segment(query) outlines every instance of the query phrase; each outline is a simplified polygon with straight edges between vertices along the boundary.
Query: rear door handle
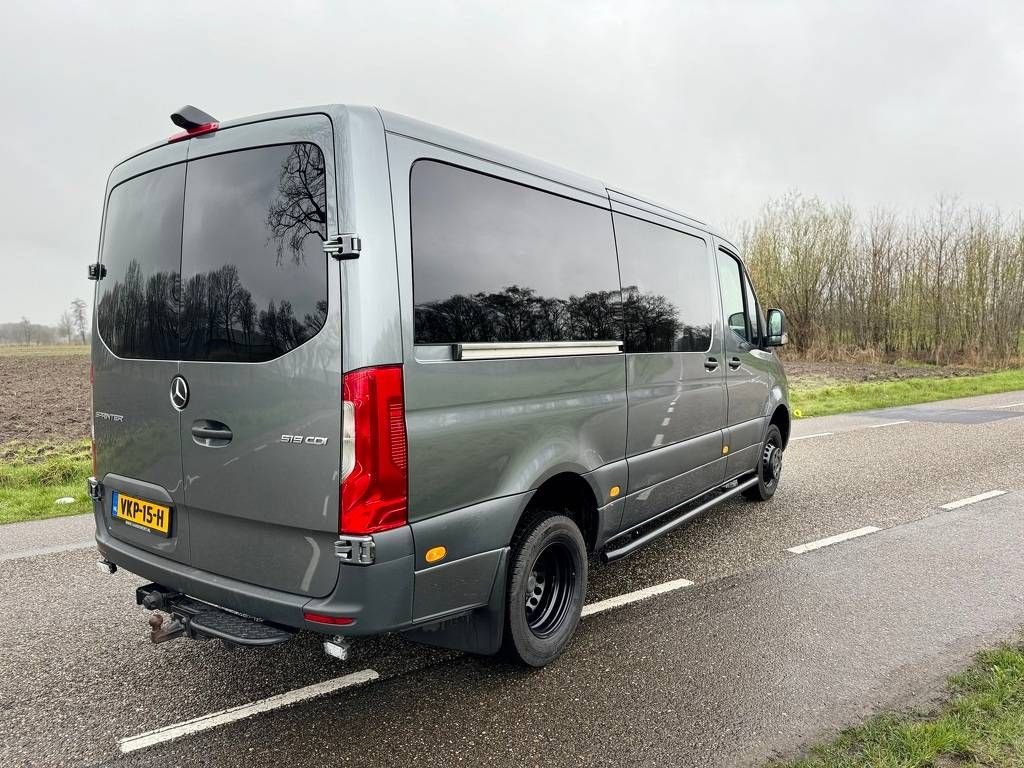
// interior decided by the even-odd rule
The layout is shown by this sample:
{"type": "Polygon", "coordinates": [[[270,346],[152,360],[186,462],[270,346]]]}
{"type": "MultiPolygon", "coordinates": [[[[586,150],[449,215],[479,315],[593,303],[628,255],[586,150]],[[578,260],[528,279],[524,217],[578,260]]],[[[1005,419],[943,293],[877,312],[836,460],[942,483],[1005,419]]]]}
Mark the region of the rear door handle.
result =
{"type": "Polygon", "coordinates": [[[207,420],[198,420],[194,422],[191,430],[193,439],[197,444],[208,447],[216,447],[226,445],[231,442],[233,435],[230,429],[224,424],[220,422],[207,420]]]}
{"type": "Polygon", "coordinates": [[[719,364],[716,358],[712,357],[708,357],[704,364],[705,369],[709,372],[713,372],[719,368],[719,364]]]}
{"type": "Polygon", "coordinates": [[[738,369],[741,365],[741,360],[737,357],[733,357],[728,361],[728,365],[730,369],[734,370],[738,369]]]}

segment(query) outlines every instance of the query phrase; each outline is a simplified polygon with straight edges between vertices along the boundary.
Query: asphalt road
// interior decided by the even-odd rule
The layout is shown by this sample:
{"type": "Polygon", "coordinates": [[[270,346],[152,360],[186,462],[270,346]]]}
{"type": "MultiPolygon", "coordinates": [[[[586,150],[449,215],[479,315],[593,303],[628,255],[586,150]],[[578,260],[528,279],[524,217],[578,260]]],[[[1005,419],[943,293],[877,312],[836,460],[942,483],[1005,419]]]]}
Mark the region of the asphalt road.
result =
{"type": "Polygon", "coordinates": [[[590,603],[681,578],[695,584],[585,618],[576,642],[557,663],[531,673],[501,663],[422,648],[395,637],[363,642],[346,664],[327,659],[312,635],[263,651],[231,649],[217,642],[149,644],[144,612],[134,606],[135,576],[121,572],[110,578],[97,572],[89,548],[39,553],[45,547],[81,545],[91,523],[77,519],[0,528],[0,765],[516,765],[633,764],[641,761],[683,766],[754,765],[834,733],[879,708],[922,703],[941,689],[941,680],[981,648],[1015,636],[1024,624],[1024,571],[1019,546],[1024,529],[1024,392],[889,411],[797,422],[780,491],[768,504],[732,501],[620,563],[591,566],[590,603]],[[118,740],[368,669],[379,675],[373,681],[123,755],[118,740]],[[790,548],[867,526],[879,531],[797,555],[790,548]],[[997,489],[1007,493],[952,509],[941,506],[997,489]]]}

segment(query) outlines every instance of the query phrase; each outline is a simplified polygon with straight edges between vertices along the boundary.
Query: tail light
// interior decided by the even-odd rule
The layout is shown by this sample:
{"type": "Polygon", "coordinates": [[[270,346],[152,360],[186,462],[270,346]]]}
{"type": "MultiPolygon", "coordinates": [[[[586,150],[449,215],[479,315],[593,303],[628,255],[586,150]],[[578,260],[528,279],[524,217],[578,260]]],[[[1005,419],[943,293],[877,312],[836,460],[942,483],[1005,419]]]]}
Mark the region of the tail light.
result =
{"type": "Polygon", "coordinates": [[[401,366],[383,366],[363,369],[346,374],[343,381],[343,434],[339,532],[347,534],[369,534],[399,527],[407,523],[407,496],[408,492],[407,451],[404,408],[403,373],[401,366]]]}

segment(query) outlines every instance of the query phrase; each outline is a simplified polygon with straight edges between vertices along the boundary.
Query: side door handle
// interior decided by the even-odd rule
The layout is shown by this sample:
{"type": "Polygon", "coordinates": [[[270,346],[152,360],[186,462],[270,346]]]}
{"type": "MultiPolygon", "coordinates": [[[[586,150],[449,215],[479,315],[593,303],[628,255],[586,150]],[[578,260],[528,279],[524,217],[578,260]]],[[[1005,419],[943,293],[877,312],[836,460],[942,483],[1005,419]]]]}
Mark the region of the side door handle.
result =
{"type": "Polygon", "coordinates": [[[717,370],[719,366],[717,359],[713,357],[708,357],[704,364],[705,370],[708,372],[713,372],[717,370]]]}
{"type": "Polygon", "coordinates": [[[193,423],[191,430],[194,442],[204,447],[217,447],[224,446],[230,443],[233,437],[231,430],[222,422],[207,420],[198,420],[193,423]]]}
{"type": "Polygon", "coordinates": [[[737,370],[742,364],[741,360],[737,357],[733,357],[728,360],[728,365],[731,370],[737,370]]]}

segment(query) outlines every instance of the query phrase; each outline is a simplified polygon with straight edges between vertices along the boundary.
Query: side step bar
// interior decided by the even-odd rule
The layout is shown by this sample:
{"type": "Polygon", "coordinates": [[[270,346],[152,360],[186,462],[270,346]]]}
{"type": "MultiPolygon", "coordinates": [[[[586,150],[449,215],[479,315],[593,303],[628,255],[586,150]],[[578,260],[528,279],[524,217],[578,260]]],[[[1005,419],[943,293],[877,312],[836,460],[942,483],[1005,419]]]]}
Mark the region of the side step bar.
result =
{"type": "MultiPolygon", "coordinates": [[[[636,551],[652,541],[669,532],[720,503],[759,483],[757,475],[741,482],[734,487],[727,490],[679,516],[641,535],[618,547],[604,550],[601,554],[602,561],[608,563],[618,560],[636,551]]],[[[687,502],[674,508],[679,509],[686,506],[687,502]]],[[[670,510],[665,514],[670,514],[674,510],[670,510]]]]}
{"type": "Polygon", "coordinates": [[[136,589],[136,603],[149,610],[160,610],[171,614],[171,622],[165,626],[161,615],[155,614],[150,618],[151,638],[154,643],[164,642],[183,635],[198,639],[216,638],[242,646],[266,646],[284,642],[296,634],[296,630],[234,613],[155,584],[147,584],[136,589]]]}

